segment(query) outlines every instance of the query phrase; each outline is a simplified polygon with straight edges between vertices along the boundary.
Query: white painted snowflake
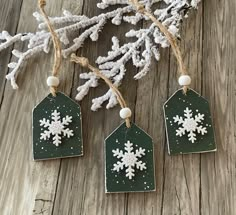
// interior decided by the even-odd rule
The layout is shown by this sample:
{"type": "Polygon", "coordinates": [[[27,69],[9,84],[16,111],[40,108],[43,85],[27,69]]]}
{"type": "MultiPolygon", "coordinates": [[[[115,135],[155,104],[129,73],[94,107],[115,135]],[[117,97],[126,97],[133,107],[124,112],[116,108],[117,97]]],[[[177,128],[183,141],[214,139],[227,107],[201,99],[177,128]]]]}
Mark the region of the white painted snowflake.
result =
{"type": "Polygon", "coordinates": [[[123,152],[123,151],[118,149],[114,150],[112,150],[113,154],[113,156],[118,158],[119,160],[121,157],[121,161],[117,161],[117,162],[114,166],[113,170],[119,172],[124,169],[125,166],[126,168],[126,177],[128,177],[130,179],[135,176],[134,171],[135,173],[135,167],[138,169],[142,171],[142,170],[146,169],[146,163],[142,162],[143,161],[138,161],[138,158],[140,158],[145,155],[145,149],[141,148],[141,147],[134,152],[132,152],[133,150],[133,144],[129,141],[128,140],[126,144],[125,142],[125,151],[127,152],[123,152]]]}
{"type": "Polygon", "coordinates": [[[178,123],[178,125],[182,125],[184,127],[179,127],[176,131],[176,136],[180,136],[181,138],[184,134],[185,136],[185,132],[188,133],[188,138],[193,144],[196,140],[196,133],[203,135],[207,133],[206,127],[201,126],[203,125],[199,125],[204,119],[204,114],[201,114],[199,113],[193,117],[192,109],[191,111],[188,107],[184,110],[184,114],[185,118],[181,117],[180,118],[177,114],[175,117],[173,117],[175,123],[178,123]]]}
{"type": "Polygon", "coordinates": [[[60,116],[60,112],[57,112],[57,110],[54,110],[51,115],[52,121],[51,119],[51,123],[48,119],[47,121],[44,117],[42,120],[39,120],[40,124],[41,127],[48,128],[48,130],[45,130],[41,135],[40,139],[46,140],[53,136],[53,144],[57,146],[59,146],[60,143],[61,145],[61,137],[63,134],[64,138],[66,135],[68,139],[69,138],[74,135],[73,132],[73,130],[71,130],[65,126],[69,125],[72,121],[72,117],[66,115],[64,118],[63,117],[61,122],[60,116]]]}

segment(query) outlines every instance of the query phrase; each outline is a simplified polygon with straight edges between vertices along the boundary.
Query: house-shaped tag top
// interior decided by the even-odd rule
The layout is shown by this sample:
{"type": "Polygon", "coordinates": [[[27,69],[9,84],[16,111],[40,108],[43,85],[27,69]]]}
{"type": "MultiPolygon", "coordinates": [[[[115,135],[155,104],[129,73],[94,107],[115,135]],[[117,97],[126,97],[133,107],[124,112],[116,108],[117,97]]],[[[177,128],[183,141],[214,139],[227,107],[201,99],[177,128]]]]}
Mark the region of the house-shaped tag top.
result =
{"type": "Polygon", "coordinates": [[[82,128],[82,124],[80,106],[67,96],[62,93],[58,92],[55,97],[50,94],[39,103],[33,110],[33,156],[34,160],[43,160],[61,158],[69,157],[82,156],[83,154],[82,128]]]}
{"type": "Polygon", "coordinates": [[[170,155],[179,154],[196,153],[200,153],[216,151],[214,132],[210,110],[208,101],[192,89],[187,90],[186,94],[184,94],[182,89],[180,89],[171,96],[166,102],[163,107],[165,120],[167,139],[168,148],[168,152],[170,155]]]}
{"type": "Polygon", "coordinates": [[[106,193],[120,192],[142,192],[155,191],[155,179],[154,156],[154,151],[152,139],[149,135],[133,123],[131,123],[131,127],[129,128],[126,127],[126,123],[122,123],[105,141],[105,189],[106,193]]]}

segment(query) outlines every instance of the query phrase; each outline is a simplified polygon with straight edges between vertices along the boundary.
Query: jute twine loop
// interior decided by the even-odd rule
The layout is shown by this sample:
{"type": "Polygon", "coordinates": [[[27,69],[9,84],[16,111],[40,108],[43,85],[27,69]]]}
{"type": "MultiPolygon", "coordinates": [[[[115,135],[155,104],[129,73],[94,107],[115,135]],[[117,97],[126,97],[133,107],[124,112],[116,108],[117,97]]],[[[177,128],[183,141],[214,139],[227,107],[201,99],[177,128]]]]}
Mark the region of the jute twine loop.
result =
{"type": "MultiPolygon", "coordinates": [[[[38,0],[38,3],[40,11],[45,20],[46,23],[49,31],[51,34],[54,47],[55,50],[54,55],[54,63],[52,72],[52,76],[53,76],[57,77],[59,73],[60,68],[62,59],[61,46],[60,41],[52,25],[51,24],[47,14],[46,13],[44,9],[44,8],[46,5],[46,0],[38,0]]],[[[56,96],[57,88],[56,86],[51,86],[50,88],[50,92],[51,92],[53,96],[56,96]]]]}
{"type": "MultiPolygon", "coordinates": [[[[115,85],[105,76],[104,76],[98,68],[94,67],[90,64],[88,59],[84,57],[79,57],[74,54],[72,54],[71,57],[71,61],[72,61],[79,64],[83,67],[90,69],[94,74],[104,80],[105,82],[110,88],[117,97],[117,99],[122,109],[123,108],[128,107],[122,95],[115,85]]],[[[126,125],[129,129],[131,125],[130,123],[130,119],[128,118],[125,119],[126,123],[126,125]]]]}
{"type": "Polygon", "coordinates": [[[39,0],[39,4],[40,8],[46,6],[46,0],[39,0]]]}
{"type": "MultiPolygon", "coordinates": [[[[142,4],[137,0],[129,0],[132,5],[135,6],[137,11],[142,14],[150,18],[155,25],[159,28],[161,32],[165,35],[171,46],[178,63],[179,67],[179,71],[181,75],[186,75],[188,74],[185,66],[183,60],[181,52],[176,40],[176,39],[168,30],[159,20],[155,18],[155,16],[145,9],[144,5],[142,4]]],[[[189,86],[184,86],[183,89],[184,93],[186,94],[188,87],[189,86]]]]}

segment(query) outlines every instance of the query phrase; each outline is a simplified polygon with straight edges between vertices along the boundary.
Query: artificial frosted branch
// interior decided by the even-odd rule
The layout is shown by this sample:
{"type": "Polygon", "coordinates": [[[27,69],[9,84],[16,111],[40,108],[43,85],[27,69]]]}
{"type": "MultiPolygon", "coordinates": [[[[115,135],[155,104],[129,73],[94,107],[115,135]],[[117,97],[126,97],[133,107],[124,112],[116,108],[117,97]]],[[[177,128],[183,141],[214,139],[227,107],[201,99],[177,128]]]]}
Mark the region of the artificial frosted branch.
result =
{"type": "MultiPolygon", "coordinates": [[[[102,56],[98,57],[96,62],[98,65],[101,72],[113,81],[116,86],[120,86],[125,75],[126,70],[125,66],[128,61],[132,61],[134,66],[139,69],[138,73],[134,75],[134,79],[140,79],[146,75],[149,72],[153,56],[158,61],[160,58],[160,47],[165,48],[170,46],[166,38],[155,25],[153,22],[146,28],[142,28],[138,30],[131,29],[130,31],[126,33],[126,37],[135,38],[134,42],[130,42],[120,45],[118,38],[114,36],[112,39],[112,45],[111,49],[106,56],[102,56]]],[[[163,23],[174,36],[179,37],[179,26],[183,18],[187,16],[187,12],[190,8],[195,7],[199,1],[177,0],[165,0],[166,5],[161,9],[156,9],[153,14],[163,23]]],[[[99,108],[107,99],[108,101],[107,109],[113,107],[117,104],[117,100],[112,95],[109,91],[107,93],[100,97],[93,100],[92,110],[99,108]]],[[[137,12],[133,14],[135,15],[123,16],[124,21],[136,25],[140,20],[147,19],[141,14],[137,12]]],[[[106,8],[112,5],[120,4],[121,5],[126,5],[128,1],[119,1],[119,3],[115,0],[104,0],[97,5],[102,9],[106,8]]],[[[89,86],[87,81],[85,85],[78,88],[79,96],[76,98],[81,101],[86,94],[81,93],[84,87],[87,89],[94,86],[89,86]]],[[[145,1],[144,4],[146,10],[150,11],[153,4],[160,1],[145,1]]],[[[88,75],[81,74],[81,79],[96,79],[93,74],[86,74],[88,75]]]]}
{"type": "MultiPolygon", "coordinates": [[[[136,38],[130,42],[120,45],[118,37],[112,36],[112,45],[111,49],[106,56],[99,56],[96,61],[102,73],[112,81],[115,86],[120,86],[125,75],[126,71],[125,66],[128,61],[132,61],[133,65],[140,70],[133,78],[140,79],[148,73],[153,56],[158,61],[160,58],[160,47],[164,48],[170,46],[165,37],[153,23],[148,26],[138,30],[132,29],[126,33],[126,37],[136,38]]],[[[93,41],[97,41],[99,36],[108,20],[117,25],[121,25],[122,21],[134,25],[143,20],[148,20],[145,16],[137,12],[135,8],[129,4],[128,0],[103,0],[96,5],[102,10],[106,9],[106,12],[90,18],[86,16],[73,15],[68,11],[64,11],[62,17],[51,17],[50,20],[54,27],[62,43],[63,47],[62,53],[65,58],[82,47],[85,40],[89,38],[93,41]],[[110,6],[118,6],[114,9],[109,11],[110,6]]],[[[18,60],[15,62],[11,62],[8,66],[11,70],[7,77],[14,89],[17,89],[16,78],[25,62],[30,58],[42,52],[48,53],[52,45],[50,33],[48,32],[43,17],[35,11],[34,16],[38,23],[38,31],[34,33],[17,34],[14,36],[9,35],[5,30],[0,35],[0,52],[17,42],[23,42],[28,43],[28,49],[24,52],[15,49],[11,52],[18,60]]],[[[139,2],[144,5],[146,10],[152,11],[157,18],[167,27],[172,34],[179,37],[179,26],[182,19],[187,16],[189,9],[197,7],[200,0],[144,0],[139,2]],[[163,6],[159,9],[153,10],[153,4],[162,2],[163,6]]],[[[97,87],[99,78],[91,73],[82,73],[79,78],[86,80],[84,84],[78,87],[78,93],[76,97],[77,100],[82,100],[91,87],[97,87]]],[[[108,101],[107,108],[114,107],[117,103],[116,97],[109,89],[105,94],[98,98],[93,99],[92,110],[96,110],[101,107],[104,102],[108,101]]]]}

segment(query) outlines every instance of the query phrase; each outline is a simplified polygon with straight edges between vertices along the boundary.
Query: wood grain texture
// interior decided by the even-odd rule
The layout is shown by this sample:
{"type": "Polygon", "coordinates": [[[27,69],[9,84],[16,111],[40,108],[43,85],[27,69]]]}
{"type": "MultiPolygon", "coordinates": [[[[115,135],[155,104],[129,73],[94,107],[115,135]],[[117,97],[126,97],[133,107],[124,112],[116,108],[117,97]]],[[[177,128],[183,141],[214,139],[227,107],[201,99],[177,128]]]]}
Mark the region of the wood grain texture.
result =
{"type": "MultiPolygon", "coordinates": [[[[15,4],[14,0],[8,0],[10,1],[5,1],[1,2],[0,12],[1,16],[0,23],[0,27],[1,31],[3,29],[8,31],[12,35],[16,33],[16,31],[21,10],[22,2],[22,0],[18,0],[15,4]]],[[[11,55],[11,50],[10,48],[0,54],[0,60],[1,58],[0,65],[0,102],[1,104],[4,89],[6,80],[5,77],[7,73],[8,69],[6,61],[7,62],[9,62],[11,55]]]]}
{"type": "MultiPolygon", "coordinates": [[[[156,183],[157,191],[152,193],[110,194],[104,194],[104,140],[121,122],[118,112],[118,107],[111,110],[102,109],[95,113],[90,111],[91,99],[100,95],[108,88],[101,82],[99,88],[91,91],[81,104],[83,121],[84,157],[40,162],[32,162],[31,109],[49,93],[45,81],[51,69],[53,58],[43,55],[31,60],[19,75],[18,82],[20,87],[19,91],[13,91],[9,83],[5,83],[4,77],[8,70],[7,65],[11,59],[10,49],[0,55],[0,154],[0,210],[2,215],[29,215],[33,214],[52,215],[154,215],[158,214],[163,215],[236,215],[236,187],[236,131],[236,66],[235,62],[236,48],[235,36],[236,4],[234,0],[225,1],[203,0],[197,11],[192,11],[188,19],[184,21],[181,32],[182,38],[180,42],[185,61],[193,81],[192,88],[198,91],[210,101],[215,130],[218,149],[217,153],[171,156],[167,155],[165,132],[162,108],[163,103],[178,89],[177,78],[177,65],[171,50],[161,50],[161,60],[158,64],[154,60],[150,73],[140,81],[133,81],[133,68],[130,64],[127,69],[127,75],[121,88],[122,92],[133,112],[133,121],[153,137],[155,152],[156,183]]],[[[36,9],[36,1],[26,0],[2,0],[0,11],[0,30],[6,29],[12,33],[28,31],[35,31],[36,25],[34,18],[29,18],[36,9]]],[[[93,63],[97,56],[105,54],[110,48],[111,43],[110,38],[115,34],[125,42],[124,34],[130,27],[127,23],[119,27],[108,24],[101,35],[98,43],[87,42],[78,53],[89,58],[93,63]]],[[[60,15],[62,8],[67,9],[77,14],[95,15],[100,12],[96,7],[97,0],[56,0],[48,1],[47,10],[50,15],[60,15]]],[[[62,80],[61,91],[74,98],[79,81],[79,74],[85,70],[64,60],[61,76],[62,80]]],[[[27,48],[17,44],[16,48],[27,48]]]]}

